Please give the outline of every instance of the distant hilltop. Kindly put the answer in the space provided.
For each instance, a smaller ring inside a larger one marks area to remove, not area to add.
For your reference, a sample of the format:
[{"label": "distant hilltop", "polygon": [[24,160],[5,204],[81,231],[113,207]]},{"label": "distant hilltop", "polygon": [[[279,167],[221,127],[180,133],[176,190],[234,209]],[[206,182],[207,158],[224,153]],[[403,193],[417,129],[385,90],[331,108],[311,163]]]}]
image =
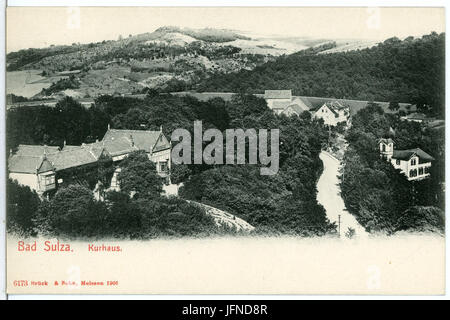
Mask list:
[{"label": "distant hilltop", "polygon": [[135,35],[120,35],[117,40],[106,40],[99,42],[86,44],[74,43],[70,45],[52,45],[46,48],[32,48],[8,53],[6,58],[7,74],[7,93],[34,99],[58,99],[65,95],[80,98],[90,98],[105,94],[109,95],[138,94],[148,89],[155,89],[166,92],[187,90],[186,86],[190,86],[214,74],[224,74],[253,69],[280,56],[289,54],[328,43],[327,49],[335,46],[331,40],[268,36],[248,36],[243,32],[234,30],[207,28],[202,29],[184,28],[173,26],[163,26],[152,32]]},{"label": "distant hilltop", "polygon": [[226,29],[205,28],[201,29],[184,28],[173,26],[164,26],[156,29],[154,33],[180,33],[191,37],[200,40],[210,42],[228,42],[233,41],[239,39],[247,40],[251,40],[251,38],[240,34],[230,30]]}]

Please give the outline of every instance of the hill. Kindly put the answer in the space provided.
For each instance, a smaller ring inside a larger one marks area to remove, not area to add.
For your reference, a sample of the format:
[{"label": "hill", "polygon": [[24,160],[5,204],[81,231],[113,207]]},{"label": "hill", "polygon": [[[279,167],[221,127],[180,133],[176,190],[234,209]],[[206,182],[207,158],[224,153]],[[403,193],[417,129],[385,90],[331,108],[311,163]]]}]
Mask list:
[{"label": "hill", "polygon": [[[374,101],[402,102],[415,104],[423,111],[443,118],[445,107],[445,34],[432,33],[419,38],[409,37],[402,41],[396,38],[391,38],[375,46],[361,50],[323,54],[319,54],[310,49],[275,59],[257,67],[252,70],[242,70],[236,73],[216,75],[201,82],[194,89],[198,91],[207,91],[261,93],[266,89],[292,89],[294,95],[305,96],[326,97],[357,100]],[[327,52],[322,49],[321,53]]]},{"label": "hill", "polygon": [[[277,57],[310,48],[325,50],[336,48],[336,44],[330,40],[245,34],[241,32],[223,29],[197,29],[174,27],[161,27],[152,32],[124,37],[120,36],[118,40],[112,40],[86,44],[73,43],[72,45],[60,46],[51,45],[47,48],[33,48],[8,53],[6,59],[8,84],[7,93],[30,98],[60,98],[66,95],[78,97],[96,97],[103,94],[122,94],[139,93],[148,88],[154,88],[164,92],[181,91],[216,74],[226,74],[243,70],[252,70],[257,66],[273,60]],[[69,76],[76,77],[70,81],[66,81]]]}]

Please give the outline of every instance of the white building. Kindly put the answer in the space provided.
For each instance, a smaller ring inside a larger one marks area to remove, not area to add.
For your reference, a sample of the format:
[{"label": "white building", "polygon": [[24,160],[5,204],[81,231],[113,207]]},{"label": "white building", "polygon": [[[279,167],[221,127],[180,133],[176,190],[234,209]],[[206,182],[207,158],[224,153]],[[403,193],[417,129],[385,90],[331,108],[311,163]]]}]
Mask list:
[{"label": "white building", "polygon": [[279,113],[287,107],[291,102],[292,98],[292,94],[291,90],[265,90],[264,97],[269,108],[273,110],[275,111],[273,112]]},{"label": "white building", "polygon": [[394,140],[390,139],[379,139],[379,148],[381,156],[392,164],[395,169],[399,169],[406,176],[409,181],[416,180],[420,180],[430,176],[431,162],[435,159],[431,156],[419,148],[403,150],[394,150]]},{"label": "white building", "polygon": [[118,190],[117,176],[120,171],[120,161],[133,151],[144,150],[147,154],[149,159],[155,163],[158,174],[163,177],[168,179],[171,165],[171,144],[161,131],[127,130],[108,129],[102,141],[76,146],[64,145],[63,149],[52,146],[26,145],[19,145],[17,152],[9,156],[8,163],[9,178],[16,180],[19,184],[28,186],[41,195],[46,192],[57,188],[58,184],[63,183],[62,177],[66,170],[77,167],[85,167],[96,164],[102,155],[110,156],[117,167],[111,182],[111,188]]},{"label": "white building", "polygon": [[335,126],[339,123],[343,122],[347,123],[350,115],[350,111],[348,106],[343,105],[337,101],[327,102],[322,105],[314,114],[314,118],[319,119],[323,119],[325,124],[331,126]]},{"label": "white building", "polygon": [[269,108],[273,110],[277,114],[284,114],[288,116],[296,115],[300,115],[301,113],[310,109],[304,101],[300,97],[292,96],[291,90],[265,90],[264,97]]}]

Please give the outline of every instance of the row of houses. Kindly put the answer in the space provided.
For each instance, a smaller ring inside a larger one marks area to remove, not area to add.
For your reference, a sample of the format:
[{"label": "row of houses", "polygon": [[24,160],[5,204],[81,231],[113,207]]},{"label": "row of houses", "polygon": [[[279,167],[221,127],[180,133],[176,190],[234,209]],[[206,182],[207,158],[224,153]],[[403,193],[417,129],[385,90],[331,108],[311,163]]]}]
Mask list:
[{"label": "row of houses", "polygon": [[171,144],[165,136],[162,131],[124,130],[113,129],[109,127],[102,140],[80,146],[66,145],[61,148],[57,146],[25,145],[19,145],[16,152],[9,155],[8,162],[9,179],[16,180],[19,184],[28,186],[40,195],[57,188],[59,184],[64,183],[64,173],[71,169],[85,167],[97,163],[102,156],[107,156],[111,158],[116,168],[111,183],[111,188],[117,190],[121,187],[117,184],[117,176],[120,171],[120,162],[132,152],[140,150],[145,151],[149,159],[155,163],[158,174],[163,177],[168,178],[171,165],[170,153],[171,149]]},{"label": "row of houses", "polygon": [[[291,90],[265,90],[264,97],[269,108],[273,110],[276,114],[283,114],[288,116],[297,115],[297,116],[306,111],[310,112],[313,118],[319,119],[323,119],[325,125],[331,126],[335,126],[341,123],[347,124],[350,118],[350,108],[338,101],[326,101],[317,110],[310,106],[309,103],[300,97],[293,97]],[[421,180],[430,176],[430,169],[434,158],[420,148],[401,150],[394,150],[394,141],[389,138],[379,140],[380,154],[382,158],[391,163],[392,166],[406,176],[409,181]],[[400,119],[404,121],[412,121],[421,123],[427,120],[424,114],[413,113]]]},{"label": "row of houses", "polygon": [[323,119],[325,124],[331,126],[335,126],[339,123],[347,123],[350,116],[350,111],[349,107],[336,100],[337,101],[327,101],[323,103],[321,107],[316,110],[306,101],[300,97],[292,96],[292,90],[265,90],[264,97],[269,108],[273,110],[277,114],[283,114],[287,116],[299,115],[306,111],[310,112],[314,118]]}]

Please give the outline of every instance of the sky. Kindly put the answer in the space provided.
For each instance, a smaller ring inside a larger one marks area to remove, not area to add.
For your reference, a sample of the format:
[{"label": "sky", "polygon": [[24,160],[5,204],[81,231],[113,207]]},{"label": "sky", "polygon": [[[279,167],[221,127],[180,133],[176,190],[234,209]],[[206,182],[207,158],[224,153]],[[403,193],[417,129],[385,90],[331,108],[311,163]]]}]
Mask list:
[{"label": "sky", "polygon": [[435,31],[439,33],[445,31],[445,13],[443,8],[342,8],[333,7],[320,8],[278,7],[121,7],[7,7],[7,52],[28,48],[46,47],[52,44],[56,45],[78,43],[86,43],[118,39],[119,35],[125,36],[154,31],[159,27],[168,25],[195,28],[211,27],[238,30],[260,35],[275,35],[333,39],[367,39],[382,40],[395,36],[401,39],[411,35],[416,37]]}]

